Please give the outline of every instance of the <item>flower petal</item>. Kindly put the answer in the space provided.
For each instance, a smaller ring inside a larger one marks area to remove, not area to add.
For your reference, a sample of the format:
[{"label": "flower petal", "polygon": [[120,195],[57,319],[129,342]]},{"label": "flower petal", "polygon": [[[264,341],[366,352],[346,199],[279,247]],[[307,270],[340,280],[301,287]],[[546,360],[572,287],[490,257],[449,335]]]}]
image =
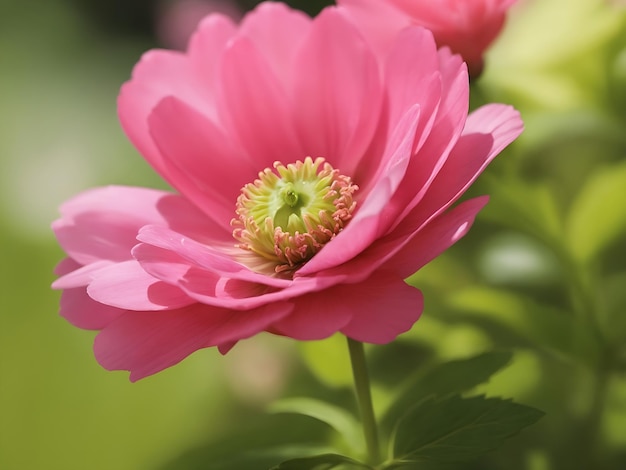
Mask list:
[{"label": "flower petal", "polygon": [[317,293],[309,294],[294,298],[295,308],[291,314],[273,324],[271,331],[298,340],[318,340],[326,338],[337,332],[349,322],[354,314],[351,308],[346,308],[345,302],[341,300],[345,290],[343,286],[328,288],[321,296]]},{"label": "flower petal", "polygon": [[469,116],[462,136],[421,202],[403,219],[402,227],[396,228],[404,233],[414,230],[430,218],[435,217],[443,212],[455,202],[469,187],[495,157],[523,131],[523,125],[519,113],[512,107],[504,105],[492,104],[478,109]]},{"label": "flower petal", "polygon": [[52,228],[60,244],[69,256],[80,265],[86,265],[100,260],[123,261],[131,259],[130,251],[137,242],[136,236],[142,226],[153,223],[172,227],[190,234],[222,240],[231,238],[230,233],[215,224],[181,197],[167,192],[142,188],[110,186],[86,191],[65,202],[60,208],[61,218],[52,223]]},{"label": "flower petal", "polygon": [[100,330],[125,312],[124,310],[102,304],[93,300],[87,295],[85,287],[80,287],[64,290],[60,299],[60,309],[59,314],[76,327],[89,330]]},{"label": "flower petal", "polygon": [[300,277],[293,280],[276,278],[251,271],[208,247],[198,245],[193,241],[173,233],[169,239],[166,232],[156,227],[146,227],[139,236],[148,242],[138,245],[133,251],[133,255],[139,260],[143,269],[153,276],[169,284],[176,285],[192,298],[204,304],[240,310],[248,310],[263,305],[290,299],[312,292],[320,291],[336,283],[338,278],[322,276],[310,277]]},{"label": "flower petal", "polygon": [[203,84],[203,79],[194,71],[190,61],[184,54],[176,52],[160,50],[153,50],[144,54],[133,70],[132,78],[122,86],[118,100],[118,115],[123,129],[133,144],[159,174],[167,180],[168,172],[161,156],[149,133],[148,122],[148,116],[160,100],[169,95],[174,95],[185,102],[190,103],[207,116],[212,116],[216,115],[214,100],[210,93],[210,88]]},{"label": "flower petal", "polygon": [[338,0],[337,3],[344,14],[354,20],[369,41],[379,57],[384,58],[392,46],[396,33],[411,25],[411,22],[407,15],[401,12],[389,2],[385,1],[343,0]]},{"label": "flower petal", "polygon": [[246,152],[256,170],[261,171],[272,166],[274,161],[293,162],[306,156],[297,138],[291,112],[291,106],[286,92],[266,61],[258,50],[248,38],[240,36],[232,41],[224,53],[221,68],[219,94],[220,115],[229,130],[229,134],[237,139]]},{"label": "flower petal", "polygon": [[[357,179],[362,165],[372,165],[371,161],[361,160],[371,141],[381,115],[382,91],[377,63],[373,54],[356,29],[333,8],[327,8],[315,19],[308,35],[295,59],[292,99],[296,107],[294,115],[300,137],[309,156],[322,156],[343,173]],[[372,163],[380,164],[380,158]]]},{"label": "flower petal", "polygon": [[137,261],[132,260],[115,264],[101,270],[91,282],[87,288],[88,295],[93,299],[101,303],[122,309],[151,311],[173,309],[186,306],[196,302],[178,288],[154,277],[145,272]]},{"label": "flower petal", "polygon": [[[237,27],[229,17],[221,14],[211,14],[204,18],[200,23],[190,39],[187,53],[189,58],[191,69],[200,77],[203,87],[207,90],[215,90],[221,56],[227,43],[237,32]],[[215,109],[203,109],[208,119],[217,119],[217,114]],[[173,95],[176,89],[172,89],[154,102],[153,107],[166,95]],[[197,106],[193,101],[185,100],[189,105]],[[211,96],[211,102],[214,107],[215,96]]]},{"label": "flower petal", "polygon": [[312,274],[341,264],[354,257],[372,243],[387,227],[392,222],[389,218],[389,212],[395,212],[394,208],[389,207],[389,202],[403,178],[411,157],[415,136],[415,132],[420,116],[420,110],[418,106],[414,106],[406,114],[395,130],[386,153],[392,156],[384,158],[387,162],[386,169],[355,215],[345,229],[341,232],[297,272],[296,276],[308,276]]},{"label": "flower petal", "polygon": [[403,237],[403,243],[390,241],[391,246],[395,243],[398,248],[393,254],[393,258],[387,258],[385,262],[385,269],[394,270],[400,277],[405,278],[411,275],[438,256],[464,236],[470,229],[478,212],[485,206],[489,199],[486,195],[463,202],[448,212],[441,215],[430,222],[421,230],[411,237]]},{"label": "flower petal", "polygon": [[[432,114],[434,122],[420,133],[416,158],[412,159],[407,171],[407,175],[397,193],[394,197],[396,206],[403,209],[400,213],[396,215],[394,227],[402,223],[407,213],[428,193],[430,186],[444,165],[461,134],[466,120],[469,102],[469,81],[466,68],[460,57],[440,53],[433,58],[440,63],[434,67],[440,68],[440,100]],[[398,42],[400,46],[421,30],[420,28],[410,28],[401,34]],[[404,43],[405,48],[410,46]]]},{"label": "flower petal", "polygon": [[214,243],[209,245],[197,242],[193,239],[162,226],[153,225],[142,228],[137,239],[143,242],[133,250],[133,255],[145,266],[152,265],[152,269],[158,269],[159,263],[185,264],[190,267],[195,266],[214,273],[221,277],[225,277],[261,283],[276,287],[286,287],[290,285],[291,281],[253,272],[244,265],[234,260],[227,247]]},{"label": "flower petal", "polygon": [[409,330],[419,318],[423,309],[423,297],[420,291],[406,284],[403,279],[389,273],[377,273],[374,277],[358,284],[345,285],[338,287],[337,298],[341,304],[353,314],[349,323],[340,330],[345,335],[356,340],[369,343],[384,344],[394,340],[397,336]]},{"label": "flower petal", "polygon": [[[57,274],[61,276],[53,282],[51,286],[54,289],[69,289],[77,287],[84,287],[88,285],[101,270],[114,264],[114,262],[105,260],[94,262],[84,266],[78,264],[70,258],[65,259],[71,261],[71,263],[67,262],[61,271],[61,269],[57,270]],[[72,268],[69,270],[66,268]]]},{"label": "flower petal", "polygon": [[488,201],[488,197],[478,197],[462,203],[458,206],[421,226],[413,232],[390,235],[379,240],[357,257],[342,265],[337,266],[324,272],[324,277],[336,283],[345,282],[361,282],[374,274],[378,269],[394,272],[396,276],[403,279],[410,276],[448,248],[466,234],[473,222],[476,215]]},{"label": "flower petal", "polygon": [[264,330],[273,322],[287,315],[293,306],[285,303],[276,303],[272,305],[245,312],[238,312],[197,304],[175,310],[155,312],[127,312],[108,325],[95,339],[94,349],[97,360],[107,370],[130,370],[130,381],[135,381],[155,373],[176,364],[192,353],[200,349],[234,342],[254,335]]},{"label": "flower petal", "polygon": [[247,15],[240,25],[239,34],[249,38],[266,61],[275,76],[281,81],[282,87],[286,90],[291,82],[294,69],[293,65],[302,41],[309,30],[312,22],[310,17],[300,11],[292,9],[282,3],[276,2],[263,2]]},{"label": "flower petal", "polygon": [[149,117],[150,132],[164,159],[163,167],[167,169],[170,183],[207,215],[224,227],[229,227],[229,222],[233,218],[236,199],[243,185],[256,177],[258,170],[252,167],[239,151],[231,145],[229,140],[213,123],[191,107],[174,97],[168,97],[161,100]]},{"label": "flower petal", "polygon": [[421,141],[425,140],[429,133],[436,115],[437,108],[442,97],[442,86],[436,46],[432,35],[429,31],[419,27],[412,27],[400,32],[385,62],[385,84],[388,95],[389,123],[390,129],[394,129],[409,108],[416,104],[420,104],[420,109],[423,117],[417,130],[420,141],[415,144],[421,146]]}]

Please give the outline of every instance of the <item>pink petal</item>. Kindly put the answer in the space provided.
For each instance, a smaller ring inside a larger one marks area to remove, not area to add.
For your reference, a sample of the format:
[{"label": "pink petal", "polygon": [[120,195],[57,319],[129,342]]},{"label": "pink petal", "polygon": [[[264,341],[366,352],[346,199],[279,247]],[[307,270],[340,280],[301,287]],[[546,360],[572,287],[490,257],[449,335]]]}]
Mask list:
[{"label": "pink petal", "polygon": [[[373,54],[355,28],[334,9],[328,7],[317,17],[294,62],[295,76],[292,93],[292,98],[295,105],[294,118],[307,155],[324,157],[336,168],[345,174],[353,176],[360,171],[361,157],[369,146],[381,115],[382,91],[377,63]],[[364,161],[365,166],[371,162]]]},{"label": "pink petal", "polygon": [[169,182],[205,213],[219,224],[227,228],[234,215],[236,200],[243,185],[251,181],[256,177],[258,170],[252,167],[230,143],[228,138],[210,121],[191,107],[174,97],[168,97],[161,100],[149,117],[150,132],[164,159],[163,167],[167,169]]},{"label": "pink petal", "polygon": [[322,290],[335,283],[335,279],[321,276],[309,278],[300,278],[292,280],[278,278],[254,272],[211,247],[202,245],[175,233],[155,227],[145,227],[139,237],[147,242],[134,248],[133,254],[139,261],[145,271],[169,284],[176,285],[192,298],[204,304],[241,310],[246,310],[299,296],[309,292]]},{"label": "pink petal", "polygon": [[[221,14],[211,14],[201,21],[197,29],[190,39],[188,49],[188,55],[191,68],[201,79],[203,88],[207,90],[215,90],[221,56],[227,43],[237,32],[237,27],[229,17]],[[217,119],[216,111],[206,109],[206,116],[212,119]],[[181,96],[174,94],[175,88],[165,95]],[[189,105],[196,106],[194,102],[185,100]],[[211,100],[214,106],[215,97],[211,96]]]},{"label": "pink petal", "polygon": [[148,311],[173,309],[183,307],[195,302],[186,295],[178,288],[161,281],[145,272],[137,261],[133,260],[115,264],[101,270],[89,285],[87,289],[89,296],[98,302],[118,308],[132,310],[144,310]]},{"label": "pink petal", "polygon": [[121,315],[126,311],[96,302],[88,296],[85,287],[78,287],[64,290],[60,299],[60,315],[73,325],[79,328],[91,330],[99,330],[105,327]]},{"label": "pink petal", "polygon": [[385,85],[388,92],[389,121],[390,129],[394,129],[407,110],[416,103],[420,105],[422,118],[416,134],[421,138],[416,144],[420,146],[430,132],[442,95],[442,81],[439,69],[439,63],[435,43],[431,33],[427,30],[417,27],[412,27],[400,32],[385,62]]},{"label": "pink petal", "polygon": [[122,127],[133,144],[146,159],[164,178],[168,180],[168,172],[161,156],[149,133],[148,122],[148,116],[160,100],[167,96],[173,95],[185,102],[191,104],[206,116],[212,116],[216,114],[210,90],[194,70],[189,59],[185,55],[176,52],[159,50],[153,50],[144,54],[141,60],[134,68],[131,80],[123,85],[118,100],[118,114]]},{"label": "pink petal", "polygon": [[386,1],[342,0],[338,0],[337,3],[344,14],[355,22],[363,32],[373,48],[381,59],[387,56],[397,32],[402,30],[411,24],[410,18]]},{"label": "pink petal", "polygon": [[[406,238],[402,243],[395,242],[398,249],[388,254],[393,254],[393,258],[387,257],[384,268],[395,271],[402,279],[408,277],[430,262],[463,237],[470,229],[478,212],[483,208],[488,201],[488,196],[482,196],[464,202],[433,220],[421,230],[416,232],[414,236]],[[395,241],[391,241],[392,246]]]},{"label": "pink petal", "polygon": [[338,288],[337,296],[328,302],[337,302],[350,311],[352,317],[349,323],[340,330],[345,335],[356,340],[369,343],[384,344],[393,340],[399,335],[409,330],[418,319],[423,309],[423,297],[420,291],[408,285],[401,279],[387,273],[379,273],[373,277],[359,284],[344,285]]},{"label": "pink petal", "polygon": [[[173,251],[143,243],[134,249],[133,253],[147,272],[169,284],[176,285],[190,297],[204,304],[240,310],[246,310],[299,296],[311,292],[322,290],[335,283],[338,278],[315,277],[311,278],[300,278],[293,280],[279,279],[252,272],[233,270],[216,256],[215,264],[201,267],[193,261]],[[202,261],[210,262],[211,256],[204,253]],[[225,269],[220,272],[220,264]]]},{"label": "pink petal", "polygon": [[[426,129],[427,135],[422,134],[417,157],[412,159],[407,172],[407,176],[394,199],[397,206],[403,209],[396,217],[396,225],[400,223],[406,215],[428,192],[431,184],[441,170],[460,136],[466,119],[469,101],[469,81],[466,68],[460,57],[440,54],[434,58],[441,64],[436,66],[441,68],[441,100],[438,105],[431,129]],[[406,40],[410,40],[412,33],[417,33],[420,28],[409,28],[404,34]],[[398,42],[402,44],[402,33]]]},{"label": "pink petal", "polygon": [[66,257],[57,264],[54,269],[54,273],[58,276],[62,276],[80,268],[82,265],[78,263],[70,257]]},{"label": "pink petal", "polygon": [[294,69],[294,61],[299,51],[302,41],[311,27],[311,19],[305,14],[297,10],[291,9],[283,3],[275,2],[265,2],[260,4],[244,18],[240,26],[239,34],[250,39],[266,61],[273,73],[282,83],[282,87],[286,90],[292,81]]},{"label": "pink petal", "polygon": [[[73,270],[62,275],[58,279],[53,282],[51,287],[54,289],[69,289],[77,287],[85,287],[104,269],[116,263],[104,260],[94,262],[84,266],[77,265],[72,259]],[[67,267],[71,266],[68,263]]]},{"label": "pink petal", "polygon": [[391,156],[383,159],[388,162],[385,170],[373,189],[359,208],[355,216],[343,231],[341,232],[297,272],[296,276],[306,276],[341,264],[352,258],[370,245],[376,237],[382,233],[392,221],[387,218],[388,213],[396,210],[388,206],[390,200],[402,180],[411,156],[415,137],[415,132],[420,116],[420,110],[418,106],[414,106],[404,117],[395,130],[386,153]]},{"label": "pink petal", "polygon": [[270,168],[274,161],[293,162],[306,156],[298,140],[295,130],[289,101],[286,92],[266,61],[248,38],[238,37],[232,41],[224,53],[221,68],[219,95],[220,116],[227,126],[230,135],[235,136],[246,151],[255,169],[259,171]]},{"label": "pink petal", "polygon": [[369,248],[357,257],[342,265],[337,266],[324,272],[324,276],[335,283],[346,282],[361,282],[373,275],[378,269],[394,272],[397,277],[404,279],[417,271],[465,235],[471,226],[476,215],[487,202],[488,197],[479,197],[463,203],[426,224],[419,227],[412,232],[395,233],[378,240]]},{"label": "pink petal", "polygon": [[133,249],[133,255],[145,266],[152,266],[152,269],[158,269],[158,265],[163,263],[166,267],[170,263],[198,267],[214,273],[221,277],[235,278],[248,281],[261,283],[276,287],[286,287],[290,285],[291,281],[261,274],[252,271],[244,265],[234,260],[231,253],[234,249],[229,249],[216,243],[210,244],[202,244],[186,236],[162,226],[146,226],[139,233],[138,240],[145,242]]},{"label": "pink petal", "polygon": [[153,223],[172,227],[193,235],[200,234],[206,239],[208,235],[218,240],[231,239],[230,233],[215,224],[181,197],[166,192],[141,188],[110,186],[83,192],[63,204],[60,209],[61,217],[53,223],[52,227],[61,246],[79,265],[86,265],[100,260],[123,261],[131,259],[130,251],[137,242],[136,236],[142,226]]},{"label": "pink petal", "polygon": [[60,209],[61,217],[51,225],[60,244],[67,253],[80,264],[88,264],[95,261],[104,260],[121,261],[130,259],[130,250],[136,243],[136,234],[141,226],[151,222],[161,222],[163,218],[156,208],[157,202],[168,193],[141,188],[119,187],[113,186],[89,190],[81,193],[63,204]]},{"label": "pink petal", "polygon": [[326,338],[334,334],[346,325],[354,315],[354,311],[343,302],[346,291],[346,286],[337,286],[318,292],[301,296],[294,299],[295,307],[291,314],[273,324],[271,331],[297,340],[318,340]]},{"label": "pink petal", "polygon": [[493,104],[478,109],[469,116],[462,136],[424,198],[411,213],[404,218],[402,226],[397,229],[403,232],[412,231],[427,220],[440,214],[453,204],[469,187],[495,157],[523,131],[523,124],[518,112],[509,106]]},{"label": "pink petal", "polygon": [[110,324],[96,337],[94,349],[97,360],[107,370],[130,370],[130,381],[135,381],[155,373],[176,364],[192,353],[200,349],[234,342],[255,335],[289,313],[292,307],[285,303],[277,303],[270,306],[244,312],[239,312],[196,304],[177,310],[154,312],[128,312]]}]

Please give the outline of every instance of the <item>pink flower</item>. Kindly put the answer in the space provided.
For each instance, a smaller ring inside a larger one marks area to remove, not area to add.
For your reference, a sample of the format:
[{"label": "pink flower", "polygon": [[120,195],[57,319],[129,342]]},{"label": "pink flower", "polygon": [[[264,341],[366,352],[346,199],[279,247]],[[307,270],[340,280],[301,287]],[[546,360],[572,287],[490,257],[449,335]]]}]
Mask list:
[{"label": "pink flower", "polygon": [[393,39],[400,30],[411,25],[419,25],[431,30],[439,47],[448,46],[453,52],[461,55],[467,63],[472,77],[478,76],[483,68],[483,54],[498,35],[504,25],[506,12],[517,0],[337,0],[338,4],[345,8],[348,14],[370,39],[379,50],[386,51],[392,47]]},{"label": "pink flower", "polygon": [[422,294],[403,281],[462,237],[488,198],[475,198],[451,208],[486,165],[522,131],[522,121],[513,108],[496,104],[483,107],[468,116],[468,80],[465,63],[445,50],[437,52],[432,35],[422,28],[407,28],[396,40],[382,64],[352,25],[334,8],[327,8],[314,20],[279,3],[264,3],[246,16],[238,28],[223,16],[210,16],[202,22],[184,54],[159,50],[148,52],[136,66],[131,80],[123,86],[119,100],[119,114],[124,130],[143,156],[179,193],[113,186],[86,191],[63,205],[53,230],[69,258],[60,264],[54,288],[62,289],[61,314],[77,327],[101,330],[95,341],[95,357],[105,368],[129,370],[133,381],[173,365],[198,349],[216,346],[224,353],[239,341],[265,331],[299,340],[321,339],[338,332],[363,342],[387,343],[412,327],[422,311]]}]

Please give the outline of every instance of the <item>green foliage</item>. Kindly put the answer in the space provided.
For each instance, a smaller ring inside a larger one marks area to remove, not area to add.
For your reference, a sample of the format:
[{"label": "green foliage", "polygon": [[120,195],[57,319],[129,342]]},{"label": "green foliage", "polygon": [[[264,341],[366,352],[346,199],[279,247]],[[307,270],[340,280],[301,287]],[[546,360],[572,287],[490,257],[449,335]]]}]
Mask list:
[{"label": "green foliage", "polygon": [[418,370],[405,384],[394,398],[391,405],[381,420],[381,428],[386,429],[391,429],[406,410],[423,399],[432,395],[440,397],[467,391],[487,381],[495,373],[504,367],[510,362],[512,355],[507,352],[489,352],[470,358],[451,361],[427,368]]},{"label": "green foliage", "polygon": [[555,308],[540,304],[529,299],[504,290],[476,287],[456,291],[448,300],[450,306],[471,316],[486,319],[497,324],[505,326],[510,332],[521,337],[535,345],[574,361],[583,363],[591,367],[595,367],[600,359],[601,352],[595,336],[584,321],[567,312],[562,312]]},{"label": "green foliage", "polygon": [[395,430],[392,446],[392,462],[385,468],[400,468],[403,464],[424,461],[434,461],[450,463],[461,462],[475,458],[498,447],[508,438],[540,419],[543,413],[537,410],[502,399],[479,397],[464,398],[454,395],[442,399],[430,398],[423,401],[409,411],[399,422]]},{"label": "green foliage", "polygon": [[358,454],[363,452],[363,444],[362,433],[360,425],[352,415],[344,409],[319,400],[308,398],[288,398],[273,403],[270,407],[270,411],[276,413],[295,413],[311,417],[327,424],[336,431],[345,444],[353,453]]},{"label": "green foliage", "polygon": [[330,470],[341,466],[348,465],[348,468],[355,469],[361,468],[370,469],[373,468],[365,464],[344,456],[336,454],[325,454],[316,456],[292,459],[284,462],[272,468],[271,470]]},{"label": "green foliage", "polygon": [[572,254],[577,260],[583,263],[589,263],[614,241],[619,237],[626,235],[626,164],[618,164],[595,172],[587,181],[576,198],[572,203],[567,220],[567,241]]}]

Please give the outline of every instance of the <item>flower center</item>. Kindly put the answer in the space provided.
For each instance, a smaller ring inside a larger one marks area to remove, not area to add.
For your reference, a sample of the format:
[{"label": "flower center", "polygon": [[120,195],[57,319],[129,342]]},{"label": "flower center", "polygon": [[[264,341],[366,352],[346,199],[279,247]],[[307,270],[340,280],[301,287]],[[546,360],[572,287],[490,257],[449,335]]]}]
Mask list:
[{"label": "flower center", "polygon": [[358,188],[348,176],[342,175],[322,158],[305,157],[304,162],[298,161],[286,166],[279,162],[273,163],[274,170],[267,168],[259,174],[259,179],[244,186],[237,200],[236,211],[237,217],[232,220],[233,236],[239,242],[238,246],[276,263],[275,269],[277,273],[296,269],[311,258],[327,243],[337,235],[351,218],[356,205],[352,195]]}]

